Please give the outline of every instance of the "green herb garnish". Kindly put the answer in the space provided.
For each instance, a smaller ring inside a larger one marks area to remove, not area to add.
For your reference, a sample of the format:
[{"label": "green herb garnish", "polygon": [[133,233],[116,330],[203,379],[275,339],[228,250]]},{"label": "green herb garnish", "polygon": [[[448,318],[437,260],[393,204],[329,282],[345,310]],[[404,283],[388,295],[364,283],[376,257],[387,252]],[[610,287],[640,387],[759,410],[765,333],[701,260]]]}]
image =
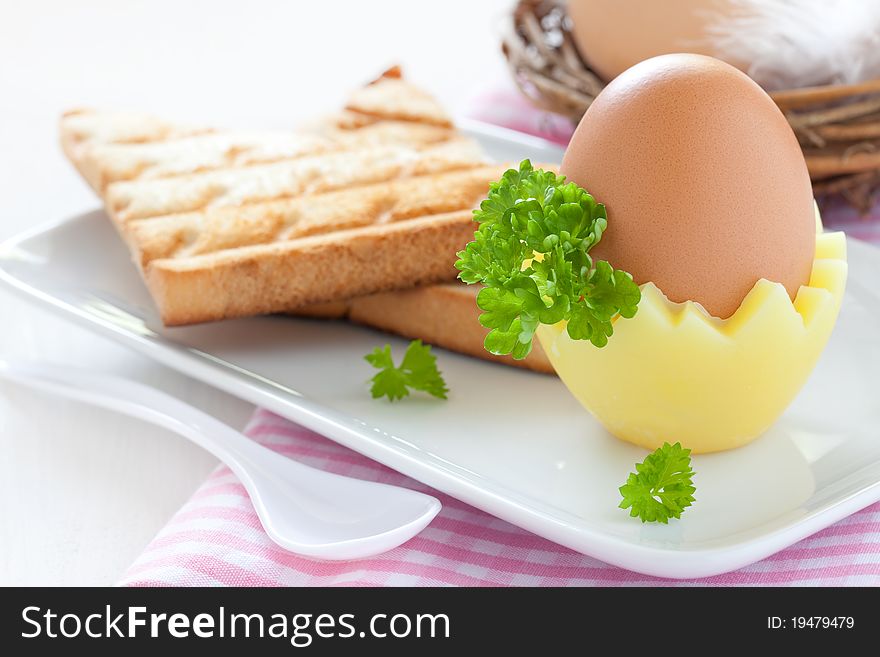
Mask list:
[{"label": "green herb garnish", "polygon": [[533,337],[538,325],[567,321],[567,332],[572,339],[588,340],[598,347],[604,346],[613,332],[612,319],[617,315],[628,318],[635,315],[641,294],[629,273],[614,269],[605,261],[593,262],[588,253],[599,241],[607,225],[606,209],[582,188],[551,172],[533,169],[529,160],[524,160],[518,169],[507,170],[500,180],[491,184],[488,197],[474,213],[474,219],[480,224],[472,241],[458,255],[459,278],[468,284],[481,283],[485,286],[478,294],[477,302],[482,311],[480,323],[491,330],[485,340],[485,349],[494,354],[512,354],[515,359],[525,358],[531,350]]},{"label": "green herb garnish", "polygon": [[375,348],[373,352],[364,357],[372,366],[380,370],[371,380],[371,391],[373,399],[387,396],[391,402],[409,395],[409,388],[423,391],[442,399],[446,399],[448,390],[445,382],[436,365],[436,357],[432,354],[430,345],[423,345],[421,340],[414,340],[409,345],[399,368],[394,365],[390,345]]},{"label": "green herb garnish", "polygon": [[695,488],[692,482],[693,471],[691,467],[690,450],[682,448],[679,442],[673,445],[665,444],[648,456],[643,462],[636,465],[636,473],[630,473],[626,483],[618,489],[623,498],[619,506],[624,509],[630,508],[630,517],[638,517],[644,522],[659,522],[667,524],[670,517],[680,518],[682,512],[695,501],[694,494]]}]

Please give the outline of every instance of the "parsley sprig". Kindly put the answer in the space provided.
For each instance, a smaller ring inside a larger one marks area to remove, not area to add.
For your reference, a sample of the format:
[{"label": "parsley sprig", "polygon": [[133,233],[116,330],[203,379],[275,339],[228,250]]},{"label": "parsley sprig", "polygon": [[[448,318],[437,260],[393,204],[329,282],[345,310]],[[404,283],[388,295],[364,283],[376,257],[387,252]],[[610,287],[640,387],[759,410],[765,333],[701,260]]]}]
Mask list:
[{"label": "parsley sprig", "polygon": [[666,525],[670,517],[679,518],[684,510],[694,502],[695,488],[692,481],[694,473],[691,467],[690,450],[682,448],[679,442],[671,445],[667,442],[647,457],[643,462],[636,465],[636,473],[630,473],[626,482],[619,490],[623,498],[619,506],[624,509],[630,508],[630,517],[639,517],[643,522],[660,522]]},{"label": "parsley sprig", "polygon": [[533,168],[529,160],[524,160],[519,168],[506,171],[500,180],[491,184],[488,197],[474,214],[479,226],[472,241],[458,255],[459,278],[468,284],[481,283],[485,286],[478,294],[477,304],[484,311],[480,316],[481,325],[491,329],[485,340],[485,348],[493,354],[510,354],[517,359],[525,358],[531,350],[533,337],[538,325],[567,321],[567,332],[572,339],[588,340],[598,347],[604,346],[613,332],[612,319],[617,315],[628,318],[635,315],[641,294],[629,273],[614,269],[605,261],[593,262],[588,252],[600,239],[607,225],[606,209],[582,188],[551,172]]},{"label": "parsley sprig", "polygon": [[421,340],[414,340],[409,344],[399,368],[394,365],[390,345],[375,349],[363,358],[379,371],[371,380],[371,394],[374,399],[387,396],[390,401],[401,399],[410,394],[409,388],[426,392],[441,399],[446,399],[448,390],[445,382],[436,365],[436,356],[432,355],[430,345],[423,345]]}]

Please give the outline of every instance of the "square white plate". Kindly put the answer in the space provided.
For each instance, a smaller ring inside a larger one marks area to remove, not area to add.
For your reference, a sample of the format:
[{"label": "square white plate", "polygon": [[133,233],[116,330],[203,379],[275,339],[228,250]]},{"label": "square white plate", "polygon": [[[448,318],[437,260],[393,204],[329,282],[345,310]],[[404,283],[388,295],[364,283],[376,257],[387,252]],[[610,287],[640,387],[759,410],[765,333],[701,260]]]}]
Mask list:
[{"label": "square white plate", "polygon": [[[581,408],[557,379],[438,350],[439,364],[452,392],[447,402],[416,396],[394,404],[370,399],[366,382],[373,373],[362,357],[374,347],[390,342],[399,358],[406,341],[341,322],[265,317],[170,329],[164,329],[123,244],[100,210],[24,234],[0,246],[0,279],[32,299],[186,374],[270,409],[412,477],[544,537],[610,563],[647,574],[682,578],[715,575],[757,561],[880,499],[880,294],[880,249],[849,239],[850,280],[838,325],[809,383],[777,424],[754,444],[731,452],[695,457],[697,503],[669,526],[644,525],[618,508],[618,488],[646,451],[612,438]],[[498,160],[560,161],[561,151],[550,144],[497,128],[470,126],[469,130]]]}]

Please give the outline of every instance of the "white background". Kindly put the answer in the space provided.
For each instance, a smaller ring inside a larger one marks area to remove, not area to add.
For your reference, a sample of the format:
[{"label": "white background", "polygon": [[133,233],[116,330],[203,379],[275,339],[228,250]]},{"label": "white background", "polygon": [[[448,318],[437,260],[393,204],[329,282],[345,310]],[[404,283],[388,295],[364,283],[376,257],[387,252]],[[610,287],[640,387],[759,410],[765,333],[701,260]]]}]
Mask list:
[{"label": "white background", "polygon": [[[391,63],[402,63],[409,77],[435,93],[453,112],[461,112],[479,91],[507,83],[498,35],[512,0],[370,1],[222,1],[0,0],[0,240],[36,225],[91,209],[99,203],[63,158],[57,145],[57,118],[64,109],[79,106],[148,110],[173,118],[238,126],[284,127],[341,103],[346,91],[370,79]],[[95,585],[112,583],[215,465],[213,458],[174,435],[130,419],[0,384],[0,585]],[[177,394],[234,426],[244,426],[251,406],[165,369],[21,301],[0,288],[0,356],[54,360],[132,376]]]}]

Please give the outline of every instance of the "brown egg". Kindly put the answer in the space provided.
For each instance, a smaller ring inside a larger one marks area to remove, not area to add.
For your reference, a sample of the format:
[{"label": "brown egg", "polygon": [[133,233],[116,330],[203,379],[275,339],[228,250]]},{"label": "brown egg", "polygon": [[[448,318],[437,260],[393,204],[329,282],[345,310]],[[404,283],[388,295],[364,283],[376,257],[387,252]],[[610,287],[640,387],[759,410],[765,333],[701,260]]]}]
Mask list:
[{"label": "brown egg", "polygon": [[[572,22],[572,35],[581,54],[595,72],[604,80],[611,80],[627,68],[651,57],[668,53],[689,52],[708,55],[716,55],[711,36],[711,25],[733,15],[742,20],[747,18],[756,10],[736,0],[676,0],[672,1],[644,0],[567,0],[568,12]],[[746,62],[729,61],[745,71],[749,67]]]},{"label": "brown egg", "polygon": [[631,273],[637,283],[654,282],[673,302],[698,301],[711,315],[728,318],[760,278],[782,283],[792,298],[809,279],[815,250],[815,220],[811,185],[801,149],[785,118],[765,92],[746,75],[719,60],[699,55],[677,54],[652,58],[625,71],[601,92],[582,119],[563,158],[561,172],[587,190],[608,209],[608,229],[591,254]]}]

